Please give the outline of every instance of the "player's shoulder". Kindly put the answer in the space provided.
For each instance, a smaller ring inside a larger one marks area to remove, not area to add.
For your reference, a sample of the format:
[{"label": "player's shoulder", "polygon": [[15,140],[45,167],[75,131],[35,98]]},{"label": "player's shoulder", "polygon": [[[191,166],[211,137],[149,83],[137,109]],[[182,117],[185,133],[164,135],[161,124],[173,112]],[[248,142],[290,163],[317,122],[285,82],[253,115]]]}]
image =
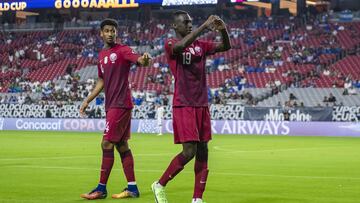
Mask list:
[{"label": "player's shoulder", "polygon": [[117,44],[115,48],[117,50],[127,50],[131,49],[128,45],[122,44]]},{"label": "player's shoulder", "polygon": [[135,50],[129,46],[127,45],[122,44],[118,44],[117,50],[120,52],[126,53],[130,53],[131,52],[132,54],[136,54]]}]

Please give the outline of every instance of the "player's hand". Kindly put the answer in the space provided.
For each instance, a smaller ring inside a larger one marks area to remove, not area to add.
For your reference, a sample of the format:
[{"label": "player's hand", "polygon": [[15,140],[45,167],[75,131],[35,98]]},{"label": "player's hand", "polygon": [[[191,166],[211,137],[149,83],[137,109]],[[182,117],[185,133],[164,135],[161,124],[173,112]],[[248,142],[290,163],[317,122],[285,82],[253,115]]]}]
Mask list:
[{"label": "player's hand", "polygon": [[149,66],[149,65],[151,62],[152,58],[150,54],[149,53],[145,53],[141,56],[143,57],[140,57],[140,61],[139,61],[142,66]]},{"label": "player's hand", "polygon": [[207,20],[206,20],[204,24],[206,27],[207,28],[213,30],[214,30],[214,23],[217,18],[217,16],[215,15],[210,15]]},{"label": "player's hand", "polygon": [[216,18],[214,22],[214,29],[217,30],[222,30],[226,29],[226,25],[224,21],[218,16],[216,16]]},{"label": "player's hand", "polygon": [[84,101],[81,106],[80,109],[80,115],[81,117],[85,117],[86,116],[85,111],[89,104],[87,101]]}]

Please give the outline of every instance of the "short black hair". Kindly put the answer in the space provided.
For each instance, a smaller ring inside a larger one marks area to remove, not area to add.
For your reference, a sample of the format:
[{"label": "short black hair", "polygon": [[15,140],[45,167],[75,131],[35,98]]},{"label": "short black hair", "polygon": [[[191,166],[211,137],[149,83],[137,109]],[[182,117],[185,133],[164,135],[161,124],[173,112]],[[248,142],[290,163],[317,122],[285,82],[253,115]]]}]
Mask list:
[{"label": "short black hair", "polygon": [[104,26],[108,25],[113,26],[117,29],[118,28],[118,24],[116,20],[115,19],[107,18],[103,20],[100,25],[101,31],[104,27]]},{"label": "short black hair", "polygon": [[174,12],[173,15],[173,16],[174,21],[178,16],[183,15],[188,15],[188,12],[187,12],[183,10],[178,10]]}]

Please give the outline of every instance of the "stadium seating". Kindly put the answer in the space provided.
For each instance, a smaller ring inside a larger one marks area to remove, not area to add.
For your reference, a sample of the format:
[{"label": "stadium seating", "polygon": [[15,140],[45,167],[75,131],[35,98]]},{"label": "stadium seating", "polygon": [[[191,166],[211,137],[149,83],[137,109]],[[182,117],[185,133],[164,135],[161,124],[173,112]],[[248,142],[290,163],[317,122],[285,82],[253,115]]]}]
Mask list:
[{"label": "stadium seating", "polygon": [[[333,87],[337,77],[331,75],[327,76],[322,74],[315,78],[311,74],[317,70],[317,65],[322,64],[329,68],[332,73],[336,70],[346,76],[351,75],[351,80],[360,80],[360,71],[358,67],[360,63],[360,57],[357,55],[347,56],[341,59],[340,55],[360,45],[360,37],[355,33],[360,33],[360,23],[355,22],[343,24],[331,23],[322,25],[312,24],[313,28],[318,25],[321,29],[309,29],[307,25],[300,24],[298,20],[280,19],[275,20],[271,19],[246,19],[238,21],[228,21],[228,29],[231,37],[232,49],[224,53],[219,53],[209,57],[212,62],[221,60],[220,65],[226,65],[231,69],[221,70],[216,67],[209,72],[207,79],[210,88],[215,89],[223,85],[226,79],[238,77],[245,78],[247,87],[266,88],[272,82],[276,81],[289,86],[299,81],[302,87],[311,84],[318,88],[328,88]],[[85,81],[90,78],[96,77],[97,73],[96,62],[96,55],[89,55],[88,51],[95,53],[101,49],[101,41],[96,31],[80,29],[76,30],[66,30],[56,33],[45,31],[38,31],[19,33],[12,33],[10,37],[0,33],[0,40],[6,43],[0,44],[0,62],[9,67],[7,71],[0,73],[0,79],[3,85],[1,91],[5,92],[15,77],[22,77],[34,81],[43,82],[56,79],[66,74],[66,69],[70,64],[76,67],[73,71],[80,75],[81,81]],[[146,81],[149,76],[155,77],[160,73],[161,67],[168,66],[163,50],[163,44],[169,33],[169,21],[155,21],[140,27],[147,32],[140,32],[136,26],[123,26],[119,28],[119,34],[124,42],[136,49],[138,53],[148,52],[153,53],[153,64],[149,67],[139,67],[133,68],[130,74],[130,82],[132,89],[138,91],[143,90],[160,92],[171,85],[171,75],[164,73],[164,83]],[[321,50],[316,63],[296,63],[287,59],[296,53],[296,49],[302,48]],[[269,47],[283,47],[281,54],[282,64],[274,67],[262,64],[264,55]],[[26,57],[10,60],[10,49],[15,51],[25,49]],[[203,35],[202,39],[217,40],[216,33],[209,32]],[[268,96],[270,100],[264,100],[258,104],[275,104],[277,96]],[[301,75],[300,81],[296,80],[292,74],[288,75],[289,71],[295,71]],[[38,58],[32,53],[35,48],[46,58]],[[352,104],[350,99],[343,99],[343,103]],[[92,45],[87,44],[87,39],[93,39]],[[286,34],[292,41],[284,40]],[[314,105],[311,101],[305,104]],[[331,48],[326,44],[331,42]],[[272,90],[267,88],[267,94]],[[156,68],[154,64],[160,64]],[[269,71],[269,67],[275,70]]]}]

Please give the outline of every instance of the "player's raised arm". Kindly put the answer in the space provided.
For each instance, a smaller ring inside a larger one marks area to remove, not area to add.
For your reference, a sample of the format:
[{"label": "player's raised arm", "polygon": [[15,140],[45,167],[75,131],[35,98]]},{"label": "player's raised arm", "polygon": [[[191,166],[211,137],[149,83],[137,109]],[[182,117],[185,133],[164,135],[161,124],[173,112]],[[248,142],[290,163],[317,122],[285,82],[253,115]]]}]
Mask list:
[{"label": "player's raised arm", "polygon": [[138,58],[137,63],[138,65],[143,66],[149,66],[150,62],[151,64],[151,59],[152,59],[149,53],[145,53],[140,57]]},{"label": "player's raised arm", "polygon": [[227,51],[231,49],[231,45],[229,35],[227,30],[226,25],[222,19],[217,16],[216,15],[216,19],[214,23],[214,29],[219,31],[221,34],[222,42],[217,45],[215,51],[216,52],[222,52]]},{"label": "player's raised arm", "polygon": [[98,80],[95,87],[92,91],[90,95],[85,99],[80,108],[80,112],[81,116],[83,116],[85,115],[85,111],[91,101],[96,97],[97,97],[102,90],[104,86],[104,80],[102,78],[98,78]]},{"label": "player's raised arm", "polygon": [[197,30],[192,31],[192,20],[188,13],[180,11],[180,12],[175,13],[174,18],[174,22],[173,27],[175,30],[178,36],[177,37],[182,39],[176,43],[172,46],[172,53],[177,54],[178,54],[182,53],[184,49],[195,41],[197,37],[199,37],[204,30],[210,28],[213,24],[216,19],[217,19],[216,16],[212,15],[200,26],[196,29]]}]

